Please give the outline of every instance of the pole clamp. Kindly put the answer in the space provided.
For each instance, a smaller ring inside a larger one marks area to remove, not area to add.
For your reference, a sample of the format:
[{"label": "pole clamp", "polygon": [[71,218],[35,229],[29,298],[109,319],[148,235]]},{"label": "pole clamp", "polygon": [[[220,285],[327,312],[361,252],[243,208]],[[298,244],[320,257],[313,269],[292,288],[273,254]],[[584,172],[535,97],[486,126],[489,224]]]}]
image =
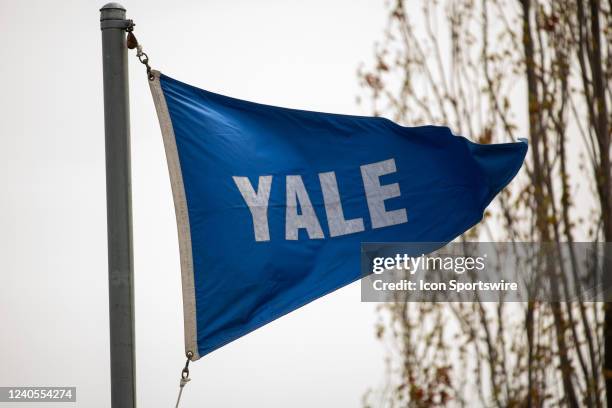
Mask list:
[{"label": "pole clamp", "polygon": [[133,20],[129,19],[122,20],[114,19],[110,19],[108,20],[104,20],[100,21],[100,26],[101,30],[110,29],[119,29],[126,30],[130,27],[134,26]]}]

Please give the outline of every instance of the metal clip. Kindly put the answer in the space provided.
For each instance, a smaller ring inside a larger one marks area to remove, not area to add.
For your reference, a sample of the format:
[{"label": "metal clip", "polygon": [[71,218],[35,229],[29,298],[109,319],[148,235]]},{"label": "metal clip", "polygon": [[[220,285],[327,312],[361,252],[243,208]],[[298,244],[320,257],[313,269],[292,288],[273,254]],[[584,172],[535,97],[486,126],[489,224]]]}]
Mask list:
[{"label": "metal clip", "polygon": [[126,40],[126,45],[128,49],[136,49],[137,51],[136,55],[141,63],[146,66],[147,77],[151,82],[155,79],[153,74],[152,69],[149,64],[149,58],[147,54],[143,52],[142,45],[138,41],[133,31],[135,25],[132,20],[129,20],[129,23],[126,28],[126,32],[128,33]]},{"label": "metal clip", "polygon": [[193,352],[189,351],[186,354],[187,360],[183,369],[182,369],[180,382],[179,387],[179,392],[176,404],[176,406],[174,407],[178,408],[181,399],[184,386],[191,380],[189,377],[189,364],[193,356]]}]

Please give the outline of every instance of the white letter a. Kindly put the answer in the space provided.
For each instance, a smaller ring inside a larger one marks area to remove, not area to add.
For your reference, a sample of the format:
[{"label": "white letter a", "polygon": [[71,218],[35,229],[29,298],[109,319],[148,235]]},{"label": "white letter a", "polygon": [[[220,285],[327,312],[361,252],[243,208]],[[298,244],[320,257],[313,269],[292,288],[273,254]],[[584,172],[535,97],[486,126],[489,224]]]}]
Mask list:
[{"label": "white letter a", "polygon": [[[298,240],[298,228],[305,228],[308,234],[310,239],[323,239],[324,235],[306,190],[301,176],[297,175],[288,175],[286,178],[286,240]],[[301,215],[298,215],[298,204],[301,209]]]}]

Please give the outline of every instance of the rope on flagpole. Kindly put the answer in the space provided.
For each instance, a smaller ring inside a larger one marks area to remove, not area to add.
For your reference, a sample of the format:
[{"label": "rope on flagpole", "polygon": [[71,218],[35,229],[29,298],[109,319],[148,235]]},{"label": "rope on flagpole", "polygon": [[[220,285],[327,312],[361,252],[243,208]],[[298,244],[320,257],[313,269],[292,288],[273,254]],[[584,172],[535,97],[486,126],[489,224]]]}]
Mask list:
[{"label": "rope on flagpole", "polygon": [[136,49],[137,52],[136,55],[141,63],[146,66],[146,70],[149,81],[153,81],[155,78],[152,72],[152,68],[149,64],[149,58],[147,54],[143,50],[142,45],[138,41],[136,37],[133,32],[135,24],[131,20],[126,29],[128,36],[127,34],[126,44],[128,49]]},{"label": "rope on flagpole", "polygon": [[179,406],[182,395],[183,390],[185,385],[191,380],[189,377],[189,365],[190,361],[193,356],[193,354],[190,350],[186,353],[187,359],[185,365],[181,373],[181,376],[179,388],[179,392],[175,408],[178,408]]}]

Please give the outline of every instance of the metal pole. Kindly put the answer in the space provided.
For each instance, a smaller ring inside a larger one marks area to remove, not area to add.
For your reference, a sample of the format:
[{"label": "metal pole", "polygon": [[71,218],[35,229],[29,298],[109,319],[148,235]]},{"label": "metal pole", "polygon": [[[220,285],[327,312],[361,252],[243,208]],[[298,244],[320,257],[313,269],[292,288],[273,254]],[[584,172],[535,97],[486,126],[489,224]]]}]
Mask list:
[{"label": "metal pole", "polygon": [[100,9],[100,20],[102,35],[105,131],[107,213],[110,337],[111,399],[113,408],[136,407],[135,374],[133,273],[132,217],[131,210],[131,179],[127,50],[125,42],[126,29],[131,21],[125,19],[126,9],[118,3],[109,3]]}]

